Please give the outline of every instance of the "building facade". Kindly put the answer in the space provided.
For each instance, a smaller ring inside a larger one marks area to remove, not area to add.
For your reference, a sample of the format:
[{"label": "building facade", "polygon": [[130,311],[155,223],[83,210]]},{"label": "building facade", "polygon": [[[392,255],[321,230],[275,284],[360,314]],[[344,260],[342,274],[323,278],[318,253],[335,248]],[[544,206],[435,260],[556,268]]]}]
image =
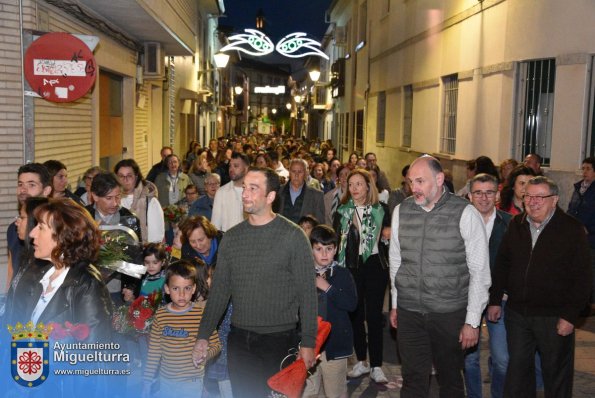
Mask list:
[{"label": "building facade", "polygon": [[[86,169],[96,164],[110,170],[122,158],[134,158],[146,174],[152,164],[159,160],[159,150],[164,145],[172,145],[176,153],[184,154],[190,140],[197,139],[203,142],[216,135],[216,121],[220,109],[209,99],[218,88],[197,78],[200,70],[213,68],[212,57],[217,48],[217,16],[224,12],[223,0],[119,0],[107,1],[80,0],[76,4],[60,0],[0,0],[0,27],[3,39],[0,43],[0,86],[2,94],[0,100],[0,138],[4,145],[0,152],[0,230],[4,232],[16,214],[16,180],[18,167],[25,162],[43,162],[49,159],[57,159],[67,165],[70,183],[73,188]],[[97,69],[95,84],[88,93],[78,100],[66,103],[50,102],[31,93],[23,73],[23,57],[29,45],[39,36],[48,32],[63,32],[94,37],[99,40],[94,52]],[[0,239],[0,284],[5,285],[6,239]]]},{"label": "building facade", "polygon": [[401,168],[423,152],[439,157],[453,173],[456,187],[465,183],[465,161],[485,154],[497,163],[508,158],[522,160],[527,153],[537,153],[544,158],[546,172],[561,185],[563,208],[568,201],[572,182],[580,178],[578,171],[583,158],[594,153],[593,100],[595,90],[592,68],[595,51],[593,18],[595,3],[590,1],[567,2],[560,0],[434,0],[418,1],[396,0],[335,0],[328,11],[333,37],[334,51],[344,64],[344,96],[335,99],[334,110],[337,121],[334,125],[333,138],[340,146],[345,158],[351,151],[376,153],[380,165],[388,171],[392,186],[399,184]]}]

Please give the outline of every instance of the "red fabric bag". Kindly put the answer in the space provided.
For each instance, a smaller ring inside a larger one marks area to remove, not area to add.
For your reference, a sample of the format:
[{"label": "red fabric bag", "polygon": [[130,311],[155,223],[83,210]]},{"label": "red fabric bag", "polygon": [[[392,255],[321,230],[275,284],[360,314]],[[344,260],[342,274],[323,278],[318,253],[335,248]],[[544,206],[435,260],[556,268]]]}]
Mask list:
[{"label": "red fabric bag", "polygon": [[[298,359],[274,375],[269,378],[267,382],[270,388],[275,391],[283,394],[289,398],[300,398],[307,376],[307,370],[303,359]],[[315,356],[318,356],[321,348],[330,333],[331,328],[331,324],[318,316],[318,327],[315,346]]]}]

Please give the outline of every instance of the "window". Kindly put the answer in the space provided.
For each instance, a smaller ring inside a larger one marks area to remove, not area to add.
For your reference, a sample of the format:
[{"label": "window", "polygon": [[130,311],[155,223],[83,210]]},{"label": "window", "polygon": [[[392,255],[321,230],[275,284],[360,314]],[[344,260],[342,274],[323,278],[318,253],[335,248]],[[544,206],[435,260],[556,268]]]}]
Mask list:
[{"label": "window", "polygon": [[356,111],[355,130],[355,150],[359,152],[363,152],[363,144],[364,122],[364,113],[363,109]]},{"label": "window", "polygon": [[342,114],[342,120],[343,122],[341,127],[341,131],[343,142],[343,147],[348,149],[349,145],[349,125],[350,113],[347,112]]},{"label": "window", "polygon": [[454,74],[449,76],[443,77],[442,81],[443,85],[443,120],[440,141],[440,152],[448,154],[454,154],[456,149],[456,135],[457,113],[458,85],[458,75]]},{"label": "window", "polygon": [[519,90],[518,95],[520,107],[518,114],[517,127],[517,137],[520,137],[520,154],[523,158],[530,153],[537,153],[543,158],[543,165],[549,165],[551,154],[551,141],[553,117],[555,74],[555,58],[522,62],[520,66],[519,75]]},{"label": "window", "polygon": [[386,112],[386,93],[387,92],[383,91],[379,93],[377,103],[377,118],[376,137],[376,141],[380,143],[384,143],[385,139]]},{"label": "window", "polygon": [[[588,133],[588,139],[586,153],[586,157],[591,156],[595,156],[595,70],[592,69],[591,76],[590,109],[591,107],[590,115]],[[593,57],[592,62],[595,61],[595,57]]]},{"label": "window", "polygon": [[403,87],[404,104],[403,115],[403,125],[402,142],[402,146],[410,148],[412,139],[412,127],[413,105],[413,90],[412,85],[407,85]]}]

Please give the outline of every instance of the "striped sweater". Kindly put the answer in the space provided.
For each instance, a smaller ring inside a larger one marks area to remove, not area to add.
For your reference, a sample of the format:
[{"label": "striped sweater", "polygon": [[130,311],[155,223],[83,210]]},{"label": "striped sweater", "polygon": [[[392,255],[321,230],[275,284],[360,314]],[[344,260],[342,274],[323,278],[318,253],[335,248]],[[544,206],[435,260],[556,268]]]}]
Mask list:
[{"label": "striped sweater", "polygon": [[[151,329],[150,335],[148,356],[143,379],[148,382],[155,378],[158,367],[160,376],[166,379],[184,381],[203,377],[205,371],[204,364],[197,368],[193,365],[191,353],[197,338],[197,327],[200,323],[203,313],[204,307],[195,302],[189,309],[183,312],[173,312],[166,306],[159,309],[156,314]],[[217,332],[215,331],[210,335],[207,360],[212,359],[221,351],[221,346]]]}]

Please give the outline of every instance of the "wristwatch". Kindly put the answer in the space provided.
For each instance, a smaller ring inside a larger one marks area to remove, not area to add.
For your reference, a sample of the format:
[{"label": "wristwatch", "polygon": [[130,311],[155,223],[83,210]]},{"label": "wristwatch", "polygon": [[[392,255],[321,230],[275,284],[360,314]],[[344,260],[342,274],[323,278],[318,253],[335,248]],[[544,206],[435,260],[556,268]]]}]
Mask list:
[{"label": "wristwatch", "polygon": [[477,325],[475,326],[468,323],[465,324],[468,325],[472,328],[474,329],[478,329],[479,327],[479,325]]}]

